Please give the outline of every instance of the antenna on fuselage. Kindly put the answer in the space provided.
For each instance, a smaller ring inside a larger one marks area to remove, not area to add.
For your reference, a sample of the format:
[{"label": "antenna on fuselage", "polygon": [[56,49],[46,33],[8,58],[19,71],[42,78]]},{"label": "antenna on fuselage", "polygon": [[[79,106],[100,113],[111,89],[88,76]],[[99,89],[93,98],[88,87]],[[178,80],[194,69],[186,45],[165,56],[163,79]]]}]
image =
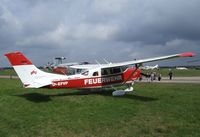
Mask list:
[{"label": "antenna on fuselage", "polygon": [[103,57],[104,62],[106,62],[107,64],[111,64],[113,63],[109,62],[104,58]]},{"label": "antenna on fuselage", "polygon": [[95,61],[100,67],[101,65],[96,59]]}]

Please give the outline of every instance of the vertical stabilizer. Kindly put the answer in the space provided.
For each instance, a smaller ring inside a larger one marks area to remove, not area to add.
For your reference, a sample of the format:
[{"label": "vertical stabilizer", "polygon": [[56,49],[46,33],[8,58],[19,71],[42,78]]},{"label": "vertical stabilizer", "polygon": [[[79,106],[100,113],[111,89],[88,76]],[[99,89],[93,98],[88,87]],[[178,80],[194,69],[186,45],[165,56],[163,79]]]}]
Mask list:
[{"label": "vertical stabilizer", "polygon": [[60,75],[44,72],[39,69],[34,65],[33,65],[31,61],[24,56],[21,52],[11,52],[13,53],[8,53],[4,55],[8,58],[8,59],[10,63],[13,67],[23,84],[25,86],[23,87],[32,88],[37,88],[49,85],[51,84],[53,79],[61,79],[65,76],[61,75]]}]

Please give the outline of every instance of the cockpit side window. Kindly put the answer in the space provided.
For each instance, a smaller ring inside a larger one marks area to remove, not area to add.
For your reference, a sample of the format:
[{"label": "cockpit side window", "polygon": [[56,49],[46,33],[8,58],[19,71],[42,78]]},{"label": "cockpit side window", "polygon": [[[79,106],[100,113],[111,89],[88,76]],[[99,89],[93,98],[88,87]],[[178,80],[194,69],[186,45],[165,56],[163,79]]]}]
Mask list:
[{"label": "cockpit side window", "polygon": [[118,67],[114,68],[113,69],[113,73],[115,74],[116,73],[120,73],[121,71],[122,70]]},{"label": "cockpit side window", "polygon": [[121,68],[122,72],[123,72],[130,66],[122,66]]}]

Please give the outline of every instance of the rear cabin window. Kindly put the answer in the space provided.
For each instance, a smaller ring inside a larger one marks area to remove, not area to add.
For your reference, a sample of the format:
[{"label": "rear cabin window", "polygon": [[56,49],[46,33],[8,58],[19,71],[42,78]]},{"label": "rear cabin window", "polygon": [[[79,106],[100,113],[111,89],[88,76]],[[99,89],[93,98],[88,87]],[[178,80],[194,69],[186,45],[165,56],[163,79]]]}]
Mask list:
[{"label": "rear cabin window", "polygon": [[109,75],[110,73],[109,69],[102,69],[102,75]]},{"label": "rear cabin window", "polygon": [[99,75],[97,71],[93,73],[93,76],[98,76]]},{"label": "rear cabin window", "polygon": [[82,70],[83,69],[78,69],[76,70],[77,74],[80,74]]}]

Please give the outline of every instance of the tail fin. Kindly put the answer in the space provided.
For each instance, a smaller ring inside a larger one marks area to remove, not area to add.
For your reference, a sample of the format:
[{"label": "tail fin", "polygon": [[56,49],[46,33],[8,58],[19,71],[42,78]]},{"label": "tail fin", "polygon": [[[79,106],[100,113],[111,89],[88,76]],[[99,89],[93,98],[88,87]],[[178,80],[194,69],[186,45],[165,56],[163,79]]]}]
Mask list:
[{"label": "tail fin", "polygon": [[59,79],[64,77],[63,75],[59,75],[50,73],[44,72],[39,69],[34,65],[33,65],[31,61],[26,58],[21,52],[11,52],[13,53],[9,53],[5,54],[5,55],[8,59],[11,64],[22,82],[24,86],[24,87],[29,88],[38,88],[50,85],[51,84],[53,79]]}]

